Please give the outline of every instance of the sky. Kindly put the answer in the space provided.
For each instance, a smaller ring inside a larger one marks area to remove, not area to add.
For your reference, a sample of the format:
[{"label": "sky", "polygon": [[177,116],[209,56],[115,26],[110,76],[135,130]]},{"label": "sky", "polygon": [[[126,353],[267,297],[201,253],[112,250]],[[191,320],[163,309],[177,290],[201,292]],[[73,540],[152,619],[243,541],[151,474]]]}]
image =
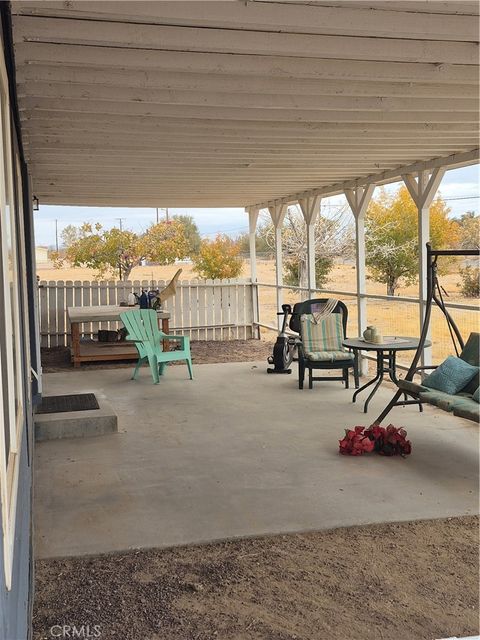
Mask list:
[{"label": "sky", "polygon": [[[145,209],[94,207],[72,207],[44,205],[40,204],[39,212],[34,212],[36,245],[55,247],[56,238],[55,221],[57,220],[59,238],[62,229],[69,224],[79,225],[86,221],[91,222],[100,222],[106,229],[119,225],[119,218],[122,218],[123,228],[138,232],[144,231],[151,223],[156,221],[156,209]],[[474,211],[478,214],[480,210],[480,165],[473,166],[447,171],[441,183],[439,191],[451,209],[450,217],[458,217],[466,211]],[[195,220],[203,237],[213,237],[218,233],[224,233],[234,237],[248,230],[248,218],[243,208],[171,208],[168,215],[183,214],[191,215]],[[322,213],[328,215],[329,205],[343,204],[345,200],[343,196],[322,199]],[[386,186],[389,189],[397,189],[401,182]],[[159,209],[160,219],[165,216],[165,209]]]}]

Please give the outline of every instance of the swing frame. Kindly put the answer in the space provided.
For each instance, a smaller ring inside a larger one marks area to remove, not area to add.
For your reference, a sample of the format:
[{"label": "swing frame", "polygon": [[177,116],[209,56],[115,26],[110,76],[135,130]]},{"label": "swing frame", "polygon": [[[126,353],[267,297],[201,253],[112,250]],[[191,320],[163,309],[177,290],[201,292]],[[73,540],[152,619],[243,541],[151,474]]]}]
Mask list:
[{"label": "swing frame", "polygon": [[[411,364],[404,379],[408,381],[413,381],[414,376],[422,371],[436,369],[436,365],[430,366],[418,366],[427,337],[430,324],[432,306],[434,302],[445,316],[457,357],[459,356],[465,345],[464,341],[458,327],[446,307],[438,277],[438,257],[443,256],[456,256],[460,257],[473,256],[480,256],[480,249],[462,250],[433,250],[430,243],[426,243],[427,259],[427,295],[425,303],[425,311],[419,343]],[[422,406],[421,400],[415,392],[398,388],[392,399],[372,424],[379,425],[395,406],[403,406],[417,403]],[[415,402],[408,400],[407,396],[414,398]],[[399,399],[404,396],[404,401]]]}]

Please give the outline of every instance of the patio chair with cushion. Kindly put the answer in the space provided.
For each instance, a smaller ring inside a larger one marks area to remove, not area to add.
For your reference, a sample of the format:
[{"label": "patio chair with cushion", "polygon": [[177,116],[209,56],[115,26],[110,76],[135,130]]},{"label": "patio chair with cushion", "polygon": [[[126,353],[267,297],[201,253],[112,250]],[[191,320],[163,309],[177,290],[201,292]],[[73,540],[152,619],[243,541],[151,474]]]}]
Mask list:
[{"label": "patio chair with cushion", "polygon": [[[131,379],[136,379],[141,365],[148,361],[155,385],[159,383],[159,376],[163,374],[167,362],[186,360],[190,378],[193,379],[191,355],[189,338],[185,336],[166,334],[159,329],[156,310],[151,309],[140,309],[121,313],[120,317],[128,332],[126,339],[134,342],[138,352],[139,358]],[[163,344],[164,340],[173,340],[180,343],[180,349],[169,351],[163,351]]]},{"label": "patio chair with cushion", "polygon": [[[316,310],[327,304],[327,299],[313,299],[295,305],[294,312],[301,338],[301,343],[298,349],[299,388],[303,389],[305,370],[308,369],[309,379],[309,388],[313,389],[313,381],[332,380],[340,380],[344,382],[347,389],[349,388],[349,369],[353,369],[355,388],[359,387],[358,360],[356,355],[343,347],[342,343],[346,336],[348,313],[346,305],[338,300],[331,313],[318,320]],[[342,372],[342,376],[313,376],[313,370],[335,370],[339,368]]]}]

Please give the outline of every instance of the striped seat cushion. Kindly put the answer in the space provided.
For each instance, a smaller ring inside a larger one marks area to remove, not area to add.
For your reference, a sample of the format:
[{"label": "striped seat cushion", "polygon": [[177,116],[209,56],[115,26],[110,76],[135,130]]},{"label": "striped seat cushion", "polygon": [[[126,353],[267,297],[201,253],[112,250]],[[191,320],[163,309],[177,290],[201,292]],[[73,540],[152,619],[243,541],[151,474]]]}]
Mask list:
[{"label": "striped seat cushion", "polygon": [[349,352],[345,350],[342,344],[344,337],[342,321],[342,317],[340,313],[332,313],[325,318],[317,323],[312,314],[305,314],[301,316],[301,333],[303,346],[306,357],[313,360],[338,360],[350,358]]},{"label": "striped seat cushion", "polygon": [[320,352],[310,352],[306,355],[309,360],[314,361],[322,361],[329,362],[349,360],[354,360],[354,354],[350,352],[346,351],[322,351]]}]

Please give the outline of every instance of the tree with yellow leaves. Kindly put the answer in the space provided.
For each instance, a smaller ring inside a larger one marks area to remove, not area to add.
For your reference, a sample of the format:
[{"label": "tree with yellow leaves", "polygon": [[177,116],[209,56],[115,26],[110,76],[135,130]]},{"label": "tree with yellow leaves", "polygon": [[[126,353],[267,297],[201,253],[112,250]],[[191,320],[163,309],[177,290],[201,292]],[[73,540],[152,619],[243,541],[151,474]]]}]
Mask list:
[{"label": "tree with yellow leaves", "polygon": [[188,257],[191,251],[190,243],[187,237],[185,226],[181,221],[173,219],[169,221],[164,221],[151,226],[147,230],[144,235],[140,237],[141,249],[144,255],[144,257],[157,264],[164,265],[171,264],[178,260]]},{"label": "tree with yellow leaves", "polygon": [[195,270],[202,278],[209,279],[222,279],[235,278],[239,276],[242,269],[243,261],[240,255],[240,243],[225,235],[218,234],[214,240],[203,239],[197,254],[193,256],[193,265]]},{"label": "tree with yellow leaves", "polygon": [[[412,284],[418,280],[418,211],[406,187],[402,186],[396,193],[388,193],[383,187],[380,191],[379,196],[372,201],[366,214],[366,263],[371,279],[386,284],[387,295],[393,296],[400,286]],[[458,240],[458,223],[448,218],[450,210],[439,194],[430,207],[430,240],[434,249],[454,247]]]},{"label": "tree with yellow leaves", "polygon": [[111,277],[117,271],[121,280],[127,280],[133,268],[139,264],[145,258],[162,265],[171,264],[177,259],[182,259],[188,256],[190,246],[185,233],[184,227],[180,221],[173,220],[161,222],[148,228],[145,234],[139,235],[131,231],[114,228],[105,231],[100,223],[95,224],[85,223],[79,227],[75,233],[70,229],[71,240],[66,249],[64,257],[56,256],[55,261],[55,266],[60,268],[65,261],[74,266],[79,266],[95,269],[99,278]]}]

